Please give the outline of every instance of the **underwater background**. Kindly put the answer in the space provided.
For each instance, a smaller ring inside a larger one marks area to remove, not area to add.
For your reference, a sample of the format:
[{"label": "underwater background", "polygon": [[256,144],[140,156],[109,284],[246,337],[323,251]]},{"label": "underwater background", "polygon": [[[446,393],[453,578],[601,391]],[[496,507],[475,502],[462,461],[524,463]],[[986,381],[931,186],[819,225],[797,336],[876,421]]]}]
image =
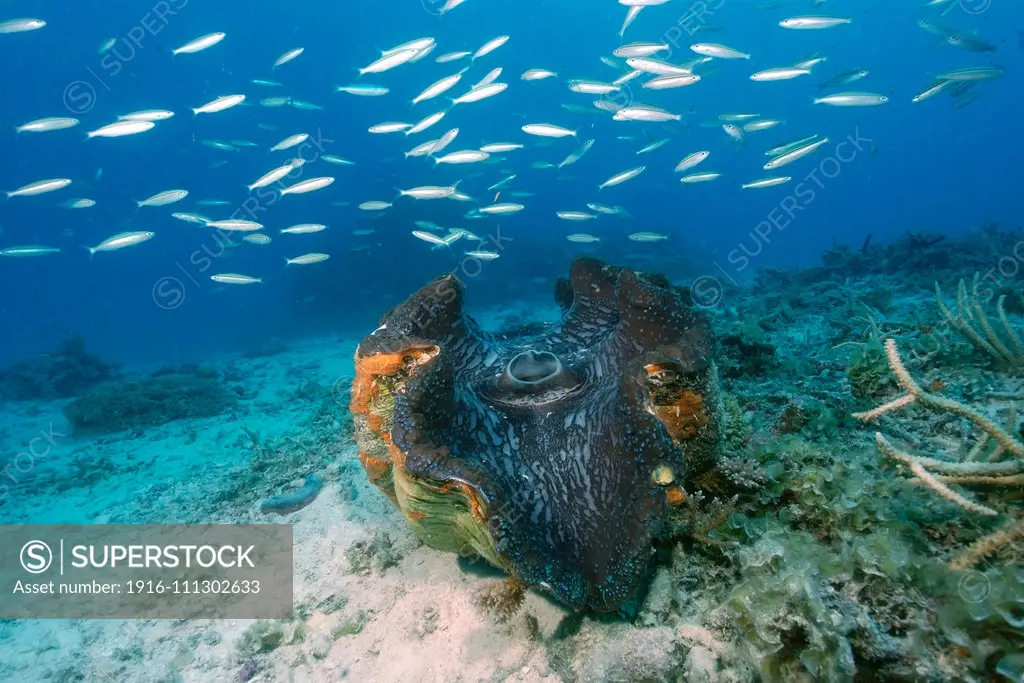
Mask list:
[{"label": "underwater background", "polygon": [[[286,522],[296,525],[296,618],[283,623],[18,621],[0,623],[0,680],[404,680],[412,671],[436,681],[1024,680],[1024,529],[1020,508],[1024,453],[1014,405],[1021,395],[1024,238],[1019,110],[1024,103],[1024,6],[1007,0],[719,0],[622,3],[611,0],[417,0],[250,3],[188,0],[63,3],[17,0],[2,5],[0,23],[36,16],[45,27],[0,28],[0,121],[0,344],[2,523]],[[722,479],[687,482],[685,514],[672,522],[649,587],[627,614],[582,616],[533,590],[505,615],[479,608],[476,590],[503,577],[423,544],[363,470],[350,403],[356,348],[387,312],[437,276],[452,273],[465,288],[467,312],[493,333],[560,318],[553,293],[577,256],[665,276],[709,322],[716,339]],[[677,67],[707,54],[689,46],[701,43],[743,52],[689,66],[701,80],[685,87],[651,90],[613,50],[638,41],[662,46],[647,55]],[[247,186],[297,153],[270,147],[301,132],[311,153],[292,180],[332,177],[326,188],[292,196],[251,192]],[[524,146],[474,163],[436,163],[408,151],[457,126],[448,153],[506,141]],[[136,135],[86,137],[130,112],[160,108],[175,113]],[[269,244],[172,216],[175,211],[259,221]],[[280,491],[303,490],[313,475],[324,484],[296,511],[268,518],[260,504]],[[381,73],[358,74],[395,45],[431,37],[426,53]],[[764,170],[771,147],[825,139],[829,142],[778,170]],[[43,431],[62,435],[25,473],[9,474],[20,452]],[[506,89],[475,102],[451,103],[497,66]],[[426,132],[371,134],[374,124],[417,121],[442,110],[445,116]],[[786,30],[779,21],[805,15],[851,20],[819,30]],[[464,199],[415,200],[398,192],[421,186],[449,187]],[[466,68],[459,84],[435,98],[410,104],[431,83]],[[615,110],[652,104],[670,120],[614,120]],[[886,339],[894,339],[924,398],[903,383]],[[809,62],[805,73],[757,83],[751,73]],[[844,92],[883,98],[867,107],[814,101]],[[246,101],[213,114],[192,109],[236,92]],[[528,135],[521,127],[540,122],[570,129],[569,137]],[[142,231],[155,234],[125,247],[101,248],[108,237]],[[571,90],[573,78],[605,85],[626,78],[602,95]],[[173,187],[189,193],[170,205],[137,205]],[[15,131],[45,117],[73,118],[64,128]],[[227,34],[204,50],[172,52],[214,31]],[[54,192],[25,189],[44,178],[72,181]],[[337,91],[339,85],[387,87],[379,96]],[[700,149],[708,160],[679,173],[675,164]],[[328,226],[313,234],[279,234],[296,223]],[[523,205],[507,215],[478,211],[500,201]],[[722,174],[704,182],[680,183],[681,175],[705,171]],[[616,174],[643,165],[638,176],[597,189]],[[411,234],[432,222],[443,245]],[[475,59],[471,53],[499,35],[510,39]],[[915,397],[880,414],[866,413],[905,394]],[[303,265],[285,262],[308,252],[330,258]],[[595,141],[579,160],[558,166],[587,140]],[[767,176],[791,178],[765,187],[742,187]],[[526,81],[520,74],[541,67],[552,77]],[[244,284],[210,279],[224,274],[260,280]],[[914,460],[918,455],[961,464],[959,468]],[[296,47],[304,51],[276,68],[273,62]]]}]

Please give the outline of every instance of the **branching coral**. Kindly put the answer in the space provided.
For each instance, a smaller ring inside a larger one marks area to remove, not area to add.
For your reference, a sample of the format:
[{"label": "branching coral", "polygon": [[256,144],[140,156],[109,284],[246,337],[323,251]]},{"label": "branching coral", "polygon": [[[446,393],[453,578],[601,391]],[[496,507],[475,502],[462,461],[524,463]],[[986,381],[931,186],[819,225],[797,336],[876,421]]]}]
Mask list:
[{"label": "branching coral", "polygon": [[979,274],[975,273],[969,293],[964,279],[959,280],[957,294],[957,312],[955,316],[944,303],[939,283],[935,284],[936,299],[939,310],[950,325],[972,344],[992,356],[998,361],[1007,363],[1014,368],[1024,366],[1024,344],[1010,324],[1005,311],[1005,294],[998,298],[996,307],[1000,325],[1013,348],[1012,352],[996,332],[982,306],[982,296],[979,292],[980,279]]},{"label": "branching coral", "polygon": [[[998,511],[952,489],[948,484],[1015,486],[1024,485],[1024,443],[1013,436],[1015,415],[1012,410],[1007,428],[1002,428],[977,410],[951,399],[924,391],[907,370],[900,357],[895,341],[891,338],[885,342],[885,351],[891,369],[905,394],[869,411],[854,414],[855,418],[868,422],[912,404],[918,404],[933,411],[948,413],[967,419],[981,431],[980,436],[963,460],[952,461],[914,455],[897,448],[878,431],[875,435],[876,443],[882,454],[909,467],[919,481],[945,499],[972,513],[994,517],[999,515]],[[1012,520],[1006,527],[978,541],[950,565],[955,569],[963,569],[974,565],[985,556],[1024,536],[1024,521]],[[995,442],[995,448],[985,454],[990,440]],[[1007,455],[1013,458],[1005,461],[1000,460]]]}]

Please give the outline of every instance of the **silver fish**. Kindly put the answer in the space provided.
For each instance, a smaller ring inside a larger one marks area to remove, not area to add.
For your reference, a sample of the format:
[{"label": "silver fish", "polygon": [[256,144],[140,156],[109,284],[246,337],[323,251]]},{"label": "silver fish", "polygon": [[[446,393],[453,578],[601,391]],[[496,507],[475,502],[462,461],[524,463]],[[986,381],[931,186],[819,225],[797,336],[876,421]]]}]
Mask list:
[{"label": "silver fish", "polygon": [[741,185],[741,189],[752,189],[772,187],[791,181],[791,177],[787,176],[781,176],[777,177],[769,177],[765,178]]},{"label": "silver fish", "polygon": [[660,122],[681,119],[681,115],[671,113],[659,108],[645,105],[633,105],[624,107],[615,112],[613,119],[619,121],[635,121]]},{"label": "silver fish", "polygon": [[576,136],[578,132],[550,124],[541,123],[537,124],[526,124],[520,128],[527,134],[542,137],[560,138],[561,137]]},{"label": "silver fish", "polygon": [[296,48],[286,52],[276,59],[271,68],[276,68],[293,60],[304,53],[304,48]]},{"label": "silver fish", "polygon": [[49,117],[35,120],[34,120],[18,126],[14,130],[18,133],[27,132],[46,132],[67,129],[79,125],[80,121],[78,119],[69,117]]},{"label": "silver fish", "polygon": [[473,61],[488,54],[505,44],[510,38],[508,35],[501,35],[487,42],[476,51],[471,57],[471,61]]},{"label": "silver fish", "polygon": [[434,158],[434,164],[454,164],[473,163],[485,160],[491,157],[489,153],[478,150],[460,150],[462,151],[453,152],[443,156]]},{"label": "silver fish", "polygon": [[27,18],[23,19],[16,19],[0,22],[0,34],[18,33],[37,30],[47,26],[46,22],[42,20],[33,18]]},{"label": "silver fish", "polygon": [[690,46],[690,49],[695,53],[710,57],[722,59],[750,59],[752,55],[744,53],[724,45],[709,43],[697,43]]},{"label": "silver fish", "polygon": [[508,83],[489,83],[483,85],[477,86],[466,93],[452,100],[452,104],[456,104],[474,102],[494,96],[502,92],[507,89]]},{"label": "silver fish", "polygon": [[773,158],[763,166],[763,170],[773,170],[789,164],[802,158],[812,153],[825,144],[829,143],[829,138],[826,137],[796,148],[778,156]]},{"label": "silver fish", "polygon": [[408,196],[417,199],[438,199],[450,197],[456,190],[456,186],[422,186],[413,188],[406,190],[399,189],[399,196]]},{"label": "silver fish", "polygon": [[411,61],[420,55],[421,50],[414,48],[407,48],[389,53],[385,53],[379,58],[367,66],[358,70],[359,76],[369,73],[382,73],[407,63]]},{"label": "silver fish", "polygon": [[323,224],[299,224],[280,230],[281,234],[310,234],[323,231],[327,229],[327,226]]},{"label": "silver fish", "polygon": [[329,254],[319,253],[309,253],[290,259],[286,259],[286,265],[304,265],[318,263],[325,261],[329,258]]},{"label": "silver fish", "polygon": [[309,138],[309,134],[305,133],[300,133],[287,137],[271,147],[270,151],[282,151],[296,146],[304,142]]},{"label": "silver fish", "polygon": [[184,54],[191,54],[205,50],[219,43],[225,38],[226,34],[222,32],[218,32],[205,35],[195,39],[171,51],[173,55]]},{"label": "silver fish", "polygon": [[280,195],[299,194],[304,194],[327,187],[336,180],[332,177],[317,177],[304,180],[285,188],[280,191]]},{"label": "silver fish", "polygon": [[756,72],[750,76],[750,80],[757,82],[769,82],[794,79],[800,76],[811,74],[811,69],[804,69],[793,67],[776,67]]},{"label": "silver fish", "polygon": [[644,166],[640,166],[638,167],[632,168],[614,175],[599,185],[599,190],[609,187],[621,184],[638,176],[645,171],[646,167]]},{"label": "silver fish", "polygon": [[577,221],[584,221],[598,218],[595,215],[579,211],[558,211],[556,213],[557,217],[564,220]]},{"label": "silver fish", "polygon": [[176,189],[162,192],[155,194],[148,198],[141,201],[136,202],[138,207],[156,207],[163,206],[180,201],[189,195],[188,190]]},{"label": "silver fish", "polygon": [[91,255],[97,252],[104,252],[113,251],[140,244],[151,239],[155,236],[155,232],[145,231],[136,231],[117,234],[103,241],[95,247],[89,247],[87,248]]},{"label": "silver fish", "polygon": [[226,273],[224,274],[216,274],[211,276],[210,279],[218,283],[231,284],[248,284],[261,283],[263,282],[262,278],[257,278],[245,275],[234,273]]},{"label": "silver fish", "polygon": [[841,107],[852,107],[875,106],[887,103],[889,99],[887,96],[875,93],[859,92],[844,92],[813,99],[814,104],[823,104]]},{"label": "silver fish", "polygon": [[682,172],[694,167],[705,160],[710,156],[710,151],[704,150],[692,153],[681,160],[674,170],[676,172]]},{"label": "silver fish", "polygon": [[254,231],[261,230],[264,226],[260,223],[253,221],[242,219],[225,219],[227,220],[211,221],[206,224],[209,227],[221,230],[234,231]]},{"label": "silver fish", "polygon": [[243,94],[235,94],[219,97],[199,107],[193,108],[193,112],[197,115],[203,113],[214,113],[223,111],[241,104],[247,97]]},{"label": "silver fish", "polygon": [[290,164],[286,164],[268,172],[247,187],[251,191],[255,189],[265,187],[283,178],[296,168]]},{"label": "silver fish", "polygon": [[434,98],[446,92],[457,84],[462,79],[462,71],[440,79],[425,89],[419,94],[411,100],[412,105],[420,102]]},{"label": "silver fish", "polygon": [[0,249],[0,255],[10,257],[26,257],[61,253],[61,248],[48,247],[36,245],[26,245]]},{"label": "silver fish", "polygon": [[497,203],[482,207],[477,210],[482,214],[495,215],[507,215],[513,213],[517,213],[521,211],[525,208],[524,205],[515,203]]},{"label": "silver fish", "polygon": [[596,141],[593,139],[588,139],[575,151],[568,155],[563,161],[558,164],[558,168],[562,168],[565,166],[578,162],[591,148]]},{"label": "silver fish", "polygon": [[639,57],[648,57],[659,52],[670,50],[668,43],[644,43],[636,42],[621,46],[613,51],[613,55],[620,58]]},{"label": "silver fish", "polygon": [[26,196],[33,196],[47,193],[59,190],[66,187],[72,183],[71,179],[61,178],[38,181],[28,184],[11,191],[6,192],[7,198]]},{"label": "silver fish", "polygon": [[129,121],[117,121],[87,133],[87,138],[101,137],[106,138],[112,138],[132,135],[148,131],[155,127],[154,121]]},{"label": "silver fish", "polygon": [[442,119],[446,115],[447,111],[440,111],[426,117],[405,131],[406,136],[420,132],[434,125]]},{"label": "silver fish", "polygon": [[778,22],[778,25],[783,28],[799,30],[807,30],[824,29],[852,23],[851,19],[847,18],[818,16],[799,16],[785,19]]}]

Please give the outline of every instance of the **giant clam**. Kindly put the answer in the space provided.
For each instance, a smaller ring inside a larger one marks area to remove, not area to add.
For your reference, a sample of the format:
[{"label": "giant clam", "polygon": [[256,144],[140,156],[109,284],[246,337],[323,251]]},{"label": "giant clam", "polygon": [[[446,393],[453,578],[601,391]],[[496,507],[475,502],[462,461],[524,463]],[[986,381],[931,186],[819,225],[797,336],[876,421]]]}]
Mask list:
[{"label": "giant clam", "polygon": [[426,544],[441,550],[481,556],[522,584],[547,592],[572,609],[616,610],[633,597],[650,573],[654,542],[664,533],[668,516],[685,498],[684,484],[714,466],[720,434],[712,335],[705,317],[691,306],[686,291],[672,286],[664,277],[612,266],[588,257],[574,260],[569,278],[560,280],[554,294],[563,312],[561,321],[503,334],[488,333],[463,312],[464,285],[453,275],[439,277],[383,316],[379,327],[357,347],[351,404],[362,463],[371,481],[393,500],[415,532]]}]

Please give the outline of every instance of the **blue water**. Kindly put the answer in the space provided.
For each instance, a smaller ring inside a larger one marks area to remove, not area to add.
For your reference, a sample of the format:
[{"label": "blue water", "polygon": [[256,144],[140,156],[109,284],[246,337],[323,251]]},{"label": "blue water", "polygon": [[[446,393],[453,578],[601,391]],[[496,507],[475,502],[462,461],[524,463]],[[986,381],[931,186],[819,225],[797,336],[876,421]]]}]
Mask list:
[{"label": "blue water", "polygon": [[[568,112],[563,102],[588,107],[593,97],[571,93],[558,81],[522,82],[518,74],[537,66],[566,77],[611,80],[618,74],[597,60],[617,47],[625,8],[613,2],[472,0],[441,17],[417,0],[265,3],[170,1],[177,12],[160,21],[152,3],[123,0],[112,3],[15,2],[4,5],[2,18],[39,16],[49,23],[43,30],[0,36],[0,118],[11,127],[44,116],[78,116],[83,124],[67,131],[0,136],[0,188],[9,190],[43,178],[68,177],[76,182],[61,192],[0,203],[0,247],[29,244],[63,247],[63,255],[0,260],[0,365],[54,347],[64,333],[83,334],[96,354],[125,362],[182,359],[247,348],[270,336],[366,332],[383,311],[438,274],[460,268],[465,242],[438,252],[410,236],[415,219],[511,238],[496,261],[466,266],[472,304],[483,307],[519,299],[544,300],[574,254],[592,254],[620,264],[661,270],[678,282],[702,276],[748,280],[758,267],[812,265],[835,242],[858,246],[870,233],[877,242],[896,239],[908,230],[958,234],[986,223],[1017,224],[1024,208],[1018,169],[1024,146],[1017,116],[1022,103],[1024,5],[1006,0],[967,2],[936,21],[979,34],[999,49],[976,53],[938,44],[914,22],[938,14],[913,3],[831,1],[821,11],[853,18],[853,24],[822,31],[785,31],[776,25],[781,18],[810,11],[807,2],[763,11],[747,0],[727,0],[706,20],[724,29],[681,38],[669,61],[690,60],[689,42],[720,42],[753,54],[751,61],[726,61],[696,86],[650,94],[631,82],[636,99],[686,115],[681,123],[642,124]],[[296,131],[324,137],[326,152],[356,161],[352,168],[317,162],[306,175],[334,175],[338,181],[325,191],[283,198],[258,216],[275,240],[268,247],[244,244],[223,254],[209,229],[171,219],[171,211],[194,211],[224,219],[248,197],[245,186],[290,156],[265,149]],[[493,99],[459,106],[431,130],[416,136],[367,134],[369,125],[391,120],[414,122],[446,105],[442,98],[412,107],[407,102],[429,84],[469,63],[434,64],[435,55],[476,48],[501,33],[512,40],[474,65],[450,95],[457,95],[499,65],[510,89]],[[506,167],[519,175],[512,189],[535,192],[520,215],[474,221],[461,218],[472,204],[404,199],[381,217],[370,220],[355,208],[363,200],[393,200],[396,187],[449,183],[482,170],[459,188],[486,203],[485,188],[504,177]],[[834,170],[824,162],[835,146],[782,170],[795,181],[770,189],[740,190],[739,184],[761,178],[765,149],[816,133],[836,143],[850,136],[872,140]],[[503,140],[528,144],[499,164],[433,168],[427,159],[403,159],[401,153],[456,126],[462,131],[450,151]],[[387,97],[363,98],[334,92],[384,49],[424,35],[437,38],[438,50],[418,63],[358,80],[392,88]],[[945,94],[916,105],[909,100],[942,71],[994,64],[1006,70],[1004,79],[979,84],[980,99],[959,110]],[[882,107],[843,109],[812,105],[818,84],[841,71],[868,68],[870,77],[844,89],[885,93],[891,101]],[[537,141],[518,130],[525,122],[551,122],[598,140],[584,160],[562,171],[529,169],[531,161],[559,162],[579,144],[573,140]],[[84,140],[85,132],[114,121],[119,114],[146,108],[171,108],[177,115],[138,137]],[[678,2],[646,9],[626,33],[625,41],[663,41],[689,6]],[[740,149],[719,129],[700,126],[725,112],[749,112],[786,120],[785,126],[751,134]],[[776,83],[751,83],[752,71],[794,63],[818,52],[829,59],[808,77]],[[726,174],[713,183],[682,187],[672,169],[683,156],[700,148],[713,153],[700,169]],[[153,230],[157,238],[136,247],[91,257],[83,248],[124,230]],[[625,206],[634,217],[567,223],[554,217],[555,210],[581,210],[592,201]],[[815,194],[787,223],[778,206],[821,163]],[[189,108],[238,91],[254,105],[194,118]],[[169,50],[212,30],[227,32],[224,42],[200,54],[172,56]],[[134,201],[178,186],[191,191],[189,198],[173,206],[135,210]],[[259,98],[285,94],[323,106],[322,112],[260,107]],[[210,274],[236,271],[265,278],[262,286],[217,286]],[[598,192],[596,184],[640,162],[648,171],[628,184]],[[249,139],[262,147],[223,153],[200,144],[202,139]],[[315,251],[331,253],[327,263],[285,268],[284,257]],[[280,228],[302,222],[325,222],[331,229],[314,235],[276,235]],[[672,136],[669,146],[637,158],[645,132],[653,139]],[[642,230],[669,234],[665,243],[634,243],[625,235]],[[55,205],[71,197],[93,197],[95,208],[68,211]],[[295,46],[306,53],[272,73],[273,59]],[[563,239],[569,232],[593,232],[602,242],[583,246]],[[280,80],[284,88],[252,86],[253,77]],[[228,200],[226,207],[196,207],[204,197]],[[96,48],[116,36],[115,51],[102,58]],[[753,255],[741,269],[735,254],[743,248]],[[373,227],[373,236],[355,237],[351,230]]]}]

